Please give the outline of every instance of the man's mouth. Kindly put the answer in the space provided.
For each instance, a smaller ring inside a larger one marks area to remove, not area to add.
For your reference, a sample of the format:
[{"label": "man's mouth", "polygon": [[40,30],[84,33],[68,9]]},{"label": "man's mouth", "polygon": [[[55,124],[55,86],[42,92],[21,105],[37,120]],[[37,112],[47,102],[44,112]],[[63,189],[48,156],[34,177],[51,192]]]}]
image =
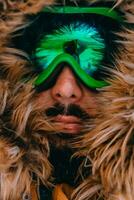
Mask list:
[{"label": "man's mouth", "polygon": [[88,113],[83,110],[80,106],[73,104],[71,104],[67,106],[65,106],[61,104],[55,104],[55,105],[47,109],[45,113],[46,113],[46,116],[50,119],[55,130],[55,132],[56,132],[62,135],[66,135],[68,137],[77,135],[83,132],[84,123],[89,119],[89,117]]},{"label": "man's mouth", "polygon": [[66,134],[72,134],[74,135],[79,134],[82,128],[82,123],[80,119],[74,116],[66,115],[57,115],[57,116],[53,118],[52,122],[54,123],[57,128],[58,129],[62,132]]}]

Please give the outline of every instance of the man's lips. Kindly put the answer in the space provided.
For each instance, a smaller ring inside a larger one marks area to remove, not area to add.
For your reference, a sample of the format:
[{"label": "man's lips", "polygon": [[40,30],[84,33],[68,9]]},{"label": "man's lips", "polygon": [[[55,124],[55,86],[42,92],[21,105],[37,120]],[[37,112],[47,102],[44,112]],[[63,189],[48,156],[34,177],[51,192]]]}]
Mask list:
[{"label": "man's lips", "polygon": [[62,132],[70,134],[78,134],[80,132],[81,128],[81,122],[79,118],[73,116],[59,115],[56,117],[54,117],[52,121],[53,121],[58,128]]},{"label": "man's lips", "polygon": [[80,123],[80,119],[76,117],[72,116],[60,115],[58,115],[55,119],[56,122],[71,123]]}]

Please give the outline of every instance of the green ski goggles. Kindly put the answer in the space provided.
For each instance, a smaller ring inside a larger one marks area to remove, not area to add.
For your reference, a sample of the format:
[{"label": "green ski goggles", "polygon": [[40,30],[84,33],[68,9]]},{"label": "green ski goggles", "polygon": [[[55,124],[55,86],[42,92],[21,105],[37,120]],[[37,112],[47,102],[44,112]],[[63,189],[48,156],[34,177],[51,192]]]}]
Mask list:
[{"label": "green ski goggles", "polygon": [[[89,25],[83,22],[77,22],[57,28],[50,34],[45,34],[42,38],[38,44],[34,54],[38,64],[42,68],[42,72],[38,76],[34,83],[35,86],[38,87],[44,83],[47,80],[60,64],[65,63],[72,68],[72,69],[79,78],[87,87],[95,89],[104,87],[108,85],[108,83],[100,77],[96,77],[97,71],[103,70],[102,69],[101,63],[104,58],[105,44],[104,40],[101,36],[96,28]],[[107,7],[89,7],[91,8],[83,7],[48,7],[41,11],[46,13],[67,14],[67,15],[74,14],[95,14],[103,16],[108,17],[118,22],[122,22],[123,20],[119,13]]]}]

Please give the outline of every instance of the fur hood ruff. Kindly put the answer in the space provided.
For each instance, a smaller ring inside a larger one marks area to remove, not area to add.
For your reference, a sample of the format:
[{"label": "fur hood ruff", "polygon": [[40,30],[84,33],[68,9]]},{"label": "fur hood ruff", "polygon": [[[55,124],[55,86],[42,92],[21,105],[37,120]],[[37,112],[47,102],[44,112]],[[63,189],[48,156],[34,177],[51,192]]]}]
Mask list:
[{"label": "fur hood ruff", "polygon": [[[13,0],[4,0],[0,2],[0,94],[0,200],[16,200],[25,199],[27,194],[30,194],[30,188],[33,181],[38,184],[39,179],[47,186],[51,186],[51,175],[52,167],[48,160],[49,152],[49,143],[48,138],[43,136],[42,132],[53,130],[49,123],[42,118],[41,111],[35,109],[37,108],[31,103],[35,95],[33,90],[31,81],[26,81],[22,82],[25,76],[32,73],[32,69],[30,61],[26,53],[16,48],[10,41],[14,41],[18,34],[23,33],[24,29],[28,26],[30,22],[27,18],[28,14],[32,16],[39,12],[43,7],[55,4],[52,0]],[[79,150],[78,156],[85,156],[86,158],[84,165],[88,167],[88,163],[92,163],[92,167],[91,173],[74,192],[73,199],[82,200],[95,200],[99,199],[106,200],[133,200],[134,198],[134,123],[134,32],[132,24],[134,23],[134,0],[89,0],[90,4],[100,2],[105,3],[112,2],[114,7],[118,9],[124,14],[126,23],[131,25],[122,25],[122,31],[116,34],[122,38],[118,41],[121,45],[120,52],[116,59],[116,70],[113,71],[113,77],[109,81],[111,84],[100,92],[99,97],[101,101],[100,112],[95,122],[96,124],[92,130],[88,131],[80,141],[75,144]],[[37,177],[34,181],[34,175]],[[32,80],[35,78],[33,74]]]}]

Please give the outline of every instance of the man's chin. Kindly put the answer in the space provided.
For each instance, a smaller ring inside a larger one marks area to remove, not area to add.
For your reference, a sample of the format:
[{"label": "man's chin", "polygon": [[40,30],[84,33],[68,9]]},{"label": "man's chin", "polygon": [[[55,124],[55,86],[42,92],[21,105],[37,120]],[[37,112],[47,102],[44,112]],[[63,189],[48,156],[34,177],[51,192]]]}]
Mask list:
[{"label": "man's chin", "polygon": [[73,144],[75,140],[76,142],[77,137],[81,134],[79,133],[75,134],[71,134],[67,132],[58,132],[60,133],[56,133],[52,135],[47,136],[49,137],[49,143],[59,149],[68,148],[73,148]]},{"label": "man's chin", "polygon": [[67,140],[77,138],[75,137],[80,134],[76,133],[78,134],[74,134],[66,132],[59,132],[61,133],[57,133],[57,136],[60,138]]}]

